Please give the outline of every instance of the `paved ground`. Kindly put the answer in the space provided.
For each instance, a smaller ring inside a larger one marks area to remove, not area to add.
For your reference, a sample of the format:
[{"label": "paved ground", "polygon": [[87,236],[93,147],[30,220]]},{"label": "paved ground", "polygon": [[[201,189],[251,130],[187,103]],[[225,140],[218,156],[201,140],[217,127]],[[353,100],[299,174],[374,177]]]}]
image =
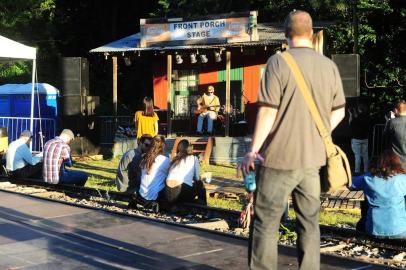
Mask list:
[{"label": "paved ground", "polygon": [[[242,239],[236,239],[211,233],[194,230],[147,220],[119,216],[106,213],[102,211],[85,209],[4,192],[0,192],[0,269],[110,269],[247,269],[246,251],[247,247],[247,241]],[[376,266],[330,256],[323,256],[321,269],[389,269],[382,266]],[[280,247],[279,269],[296,269],[295,249],[286,247]]]}]

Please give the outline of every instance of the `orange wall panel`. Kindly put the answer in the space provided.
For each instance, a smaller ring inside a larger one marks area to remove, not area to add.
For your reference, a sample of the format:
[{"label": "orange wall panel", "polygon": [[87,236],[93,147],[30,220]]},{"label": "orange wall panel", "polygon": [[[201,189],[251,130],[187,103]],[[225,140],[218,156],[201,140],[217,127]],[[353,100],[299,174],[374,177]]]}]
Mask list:
[{"label": "orange wall panel", "polygon": [[204,71],[200,72],[199,77],[199,85],[203,85],[214,84],[218,82],[218,77],[217,70],[213,71],[205,72]]},{"label": "orange wall panel", "polygon": [[244,94],[246,99],[244,103],[247,103],[248,100],[250,103],[254,103],[257,101],[258,91],[260,83],[260,65],[251,65],[253,66],[248,66],[244,67]]},{"label": "orange wall panel", "polygon": [[167,109],[168,87],[168,82],[166,74],[166,66],[164,65],[164,61],[160,62],[154,67],[153,84],[154,106],[158,108],[159,109]]}]

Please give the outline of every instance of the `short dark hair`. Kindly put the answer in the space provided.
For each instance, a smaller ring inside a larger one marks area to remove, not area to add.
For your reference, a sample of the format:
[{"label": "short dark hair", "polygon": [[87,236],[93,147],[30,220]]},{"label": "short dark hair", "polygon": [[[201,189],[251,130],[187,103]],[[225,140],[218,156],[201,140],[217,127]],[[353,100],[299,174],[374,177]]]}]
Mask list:
[{"label": "short dark hair", "polygon": [[401,113],[405,113],[406,111],[406,102],[403,100],[402,100],[398,102],[395,107],[398,112]]},{"label": "short dark hair", "polygon": [[138,140],[138,145],[146,143],[145,142],[145,141],[149,141],[151,142],[153,137],[151,135],[147,134],[143,134]]},{"label": "short dark hair", "polygon": [[309,13],[306,12],[301,10],[295,10],[291,12],[290,12],[287,17],[286,17],[284,26],[285,32],[285,37],[287,38],[291,38],[296,36],[298,37],[302,36],[306,36],[312,33],[313,26],[312,25],[312,19]]}]

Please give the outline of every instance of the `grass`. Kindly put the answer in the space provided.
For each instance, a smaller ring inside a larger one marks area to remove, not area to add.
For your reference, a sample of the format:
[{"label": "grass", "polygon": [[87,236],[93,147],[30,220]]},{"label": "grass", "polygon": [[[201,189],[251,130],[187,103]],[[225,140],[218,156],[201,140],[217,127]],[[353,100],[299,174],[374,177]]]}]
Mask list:
[{"label": "grass", "polygon": [[201,167],[201,173],[208,172],[212,172],[212,177],[222,178],[229,179],[236,179],[236,167],[231,165],[220,165],[222,164],[216,165],[212,165],[202,164]]},{"label": "grass", "polygon": [[[111,190],[114,190],[116,171],[120,159],[118,158],[113,159],[109,160],[93,160],[89,158],[84,159],[80,159],[75,162],[75,169],[81,170],[87,172],[90,176],[88,181],[86,184],[87,187],[98,188],[103,188]],[[224,165],[211,165],[201,164],[201,174],[205,172],[212,172],[212,177],[219,178],[232,179],[236,179],[236,168],[232,166]]]},{"label": "grass", "polygon": [[86,187],[94,188],[111,190],[113,191],[117,191],[115,183],[116,172],[117,166],[118,168],[119,159],[103,160],[80,159],[74,163],[74,167],[75,169],[87,172],[90,175],[86,184]]},{"label": "grass", "polygon": [[229,209],[234,210],[242,210],[243,205],[240,201],[236,200],[231,200],[221,199],[209,197],[208,196],[207,201],[208,205],[214,207]]},{"label": "grass", "polygon": [[[75,169],[84,171],[89,173],[89,178],[86,184],[87,187],[117,191],[115,183],[116,171],[119,161],[119,159],[104,160],[93,160],[89,158],[84,158],[82,159],[78,159],[75,163]],[[356,222],[360,219],[360,209],[343,210],[331,209],[332,210],[325,209],[320,212],[320,224],[331,225],[342,225],[355,226]],[[234,166],[224,165],[208,165],[202,164],[201,169],[201,174],[208,171],[212,172],[213,177],[228,179],[236,179],[236,169]],[[208,197],[208,205],[214,207],[236,210],[241,210],[243,206],[243,201],[222,199]],[[293,221],[295,218],[295,214],[293,209],[289,209],[289,216]]]},{"label": "grass", "polygon": [[[356,222],[357,223],[361,216],[360,211],[360,209],[324,209],[320,211],[319,223],[325,225],[346,225],[355,227]],[[296,219],[296,217],[295,213],[293,209],[289,209],[289,218],[292,220]]]}]

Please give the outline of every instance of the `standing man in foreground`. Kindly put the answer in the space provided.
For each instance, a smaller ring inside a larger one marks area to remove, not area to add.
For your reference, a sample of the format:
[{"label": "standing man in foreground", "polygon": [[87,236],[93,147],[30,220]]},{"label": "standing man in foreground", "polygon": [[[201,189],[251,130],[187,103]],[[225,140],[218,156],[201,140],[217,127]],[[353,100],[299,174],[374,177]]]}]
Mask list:
[{"label": "standing man in foreground", "polygon": [[71,184],[80,186],[84,186],[86,182],[88,177],[87,173],[80,171],[66,170],[65,166],[72,167],[73,163],[70,154],[70,149],[69,144],[74,140],[74,136],[73,132],[69,129],[64,129],[61,134],[53,139],[48,141],[44,146],[44,153],[43,176],[44,181],[53,184]]},{"label": "standing man in foreground", "polygon": [[[284,211],[290,194],[292,194],[294,207],[296,215],[298,239],[297,244],[299,265],[300,269],[310,269],[315,270],[320,268],[320,234],[319,229],[320,183],[319,171],[320,167],[326,164],[326,151],[325,146],[294,77],[287,64],[278,53],[269,58],[261,83],[258,100],[259,108],[251,148],[240,165],[245,175],[250,169],[254,169],[254,160],[260,157],[259,150],[264,158],[257,181],[257,191],[255,195],[255,213],[249,248],[249,269],[277,269],[277,249],[279,222]],[[285,22],[285,34],[290,49],[288,51],[297,63],[310,89],[324,124],[331,132],[345,116],[345,99],[338,69],[332,61],[312,49],[312,19],[307,12],[297,10],[290,13]]]}]

